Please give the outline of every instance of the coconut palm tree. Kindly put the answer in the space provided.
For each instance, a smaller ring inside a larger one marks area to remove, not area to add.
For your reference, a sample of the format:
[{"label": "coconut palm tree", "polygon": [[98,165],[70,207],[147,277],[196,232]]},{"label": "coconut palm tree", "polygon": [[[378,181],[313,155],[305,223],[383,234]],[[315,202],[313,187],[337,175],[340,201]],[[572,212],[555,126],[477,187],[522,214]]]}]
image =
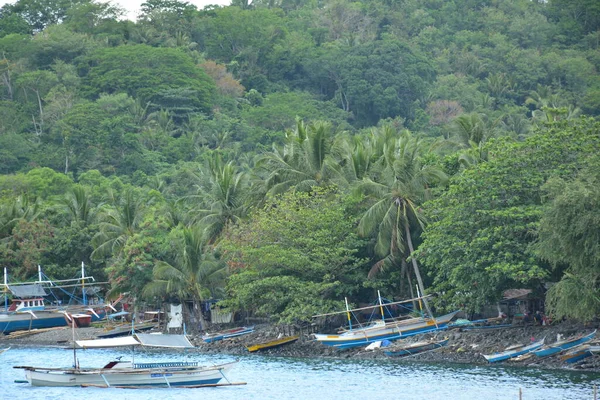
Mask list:
[{"label": "coconut palm tree", "polygon": [[216,261],[206,246],[207,242],[204,235],[205,228],[199,224],[182,229],[178,240],[174,245],[177,254],[172,262],[158,261],[153,268],[153,281],[147,284],[144,289],[144,295],[148,297],[156,296],[165,297],[174,297],[184,302],[190,299],[193,303],[193,308],[196,312],[195,317],[202,323],[201,330],[205,324],[200,311],[200,304],[203,300],[221,295],[224,285],[224,279],[226,275],[226,264]]},{"label": "coconut palm tree", "polygon": [[331,123],[319,121],[307,125],[297,117],[295,130],[286,132],[286,142],[282,148],[274,147],[272,151],[259,158],[256,165],[267,173],[265,183],[270,194],[281,194],[291,188],[301,191],[309,191],[312,187],[344,182],[338,163],[333,156],[335,151]]},{"label": "coconut palm tree", "polygon": [[28,196],[24,195],[15,198],[12,202],[3,204],[0,205],[0,239],[4,238],[12,234],[13,229],[20,220],[32,221],[37,219],[41,213],[40,203],[37,198],[32,199]]},{"label": "coconut palm tree", "polygon": [[95,216],[95,209],[91,201],[91,197],[86,189],[80,185],[75,185],[69,190],[61,201],[62,208],[69,216],[72,224],[76,224],[80,226],[85,226],[91,223]]},{"label": "coconut palm tree", "polygon": [[412,257],[414,250],[412,235],[414,231],[424,229],[425,222],[419,207],[428,197],[430,184],[444,183],[447,177],[441,170],[433,166],[422,164],[420,159],[423,143],[408,132],[404,132],[399,138],[390,140],[385,146],[383,157],[377,164],[379,169],[376,174],[376,180],[365,178],[357,188],[373,200],[373,204],[365,213],[359,223],[359,233],[363,236],[377,234],[375,252],[381,258],[371,270],[370,275],[376,274],[386,267],[402,265],[403,260],[411,262],[421,293],[426,293],[416,258]]},{"label": "coconut palm tree", "polygon": [[99,215],[100,220],[99,231],[92,239],[92,243],[94,250],[91,255],[91,259],[100,259],[104,257],[117,256],[126,244],[128,238],[132,236],[139,229],[143,216],[142,211],[142,199],[131,189],[126,191],[120,199],[115,199],[115,204],[111,207],[103,210]]},{"label": "coconut palm tree", "polygon": [[221,156],[217,153],[213,153],[206,166],[193,176],[197,182],[197,195],[186,197],[186,201],[200,201],[200,207],[191,209],[191,223],[198,223],[204,226],[206,237],[210,243],[214,243],[227,225],[236,223],[245,216],[248,210],[248,202],[249,186],[247,173],[239,171],[233,162],[224,163]]}]

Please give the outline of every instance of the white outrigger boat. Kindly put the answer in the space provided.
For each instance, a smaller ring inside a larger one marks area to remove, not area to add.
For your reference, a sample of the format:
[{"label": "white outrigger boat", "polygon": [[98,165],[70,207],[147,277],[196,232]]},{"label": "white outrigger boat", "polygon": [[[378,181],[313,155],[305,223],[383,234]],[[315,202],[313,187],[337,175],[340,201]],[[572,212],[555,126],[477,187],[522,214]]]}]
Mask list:
[{"label": "white outrigger boat", "polygon": [[[419,334],[438,331],[446,329],[449,323],[460,311],[456,311],[439,317],[428,317],[424,316],[408,318],[403,320],[385,320],[383,308],[389,306],[415,301],[419,301],[425,299],[425,297],[420,297],[408,300],[384,304],[379,294],[379,304],[372,306],[350,310],[346,299],[346,311],[332,313],[319,315],[314,317],[320,317],[345,313],[348,317],[349,329],[336,334],[313,334],[316,341],[320,342],[325,345],[332,346],[340,349],[344,349],[367,345],[374,342],[386,339],[391,341]],[[356,311],[371,309],[380,307],[382,318],[367,325],[356,328],[352,327],[350,314]]]},{"label": "white outrigger boat", "polygon": [[[192,388],[214,386],[240,385],[246,383],[231,383],[225,375],[238,361],[212,366],[203,366],[196,362],[170,362],[136,363],[129,361],[112,361],[100,368],[80,368],[75,354],[75,367],[63,368],[23,366],[17,366],[13,368],[24,369],[27,382],[33,386],[92,387],[134,388],[143,387],[179,387]],[[138,334],[133,337],[76,341],[76,346],[80,348],[89,348],[131,346],[141,345],[155,347],[186,348],[194,347],[189,341],[185,335]],[[223,379],[226,383],[220,383]]]}]

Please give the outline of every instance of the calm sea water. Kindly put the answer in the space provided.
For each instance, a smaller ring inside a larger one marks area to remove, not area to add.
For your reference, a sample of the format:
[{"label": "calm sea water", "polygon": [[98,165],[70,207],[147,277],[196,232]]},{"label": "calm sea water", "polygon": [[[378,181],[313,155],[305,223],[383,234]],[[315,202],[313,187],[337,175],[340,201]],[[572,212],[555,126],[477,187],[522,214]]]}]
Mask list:
[{"label": "calm sea water", "polygon": [[[65,388],[41,388],[13,382],[24,379],[24,371],[11,368],[18,365],[69,367],[73,360],[73,351],[57,348],[14,347],[0,356],[0,400],[66,399],[97,400],[103,399],[134,400],[200,399],[205,400],[244,400],[248,399],[273,400],[301,399],[314,400],[336,400],[345,399],[376,400],[399,399],[403,400],[438,399],[472,400],[517,399],[521,388],[524,400],[568,400],[593,399],[594,384],[600,386],[600,374],[581,372],[557,372],[496,366],[433,365],[394,359],[369,361],[276,358],[252,354],[239,358],[239,364],[227,374],[231,382],[248,382],[245,386],[193,389],[173,389],[161,388],[139,389]],[[190,352],[148,352],[136,350],[135,361],[197,361],[207,364],[216,364],[236,360],[234,356],[206,355]],[[119,356],[131,357],[131,351],[99,349],[77,352],[81,367],[97,367]]]}]

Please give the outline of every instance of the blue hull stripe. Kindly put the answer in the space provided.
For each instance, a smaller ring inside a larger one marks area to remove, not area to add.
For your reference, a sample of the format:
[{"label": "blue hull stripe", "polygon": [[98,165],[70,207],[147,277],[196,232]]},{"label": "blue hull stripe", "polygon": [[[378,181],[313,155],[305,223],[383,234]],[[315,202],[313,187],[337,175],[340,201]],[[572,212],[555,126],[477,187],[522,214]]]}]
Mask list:
[{"label": "blue hull stripe", "polygon": [[67,323],[63,315],[60,315],[60,317],[52,318],[47,318],[27,320],[0,322],[0,332],[7,334],[14,331],[23,330],[28,330],[31,323],[31,329],[36,329],[66,326]]},{"label": "blue hull stripe", "polygon": [[423,333],[438,331],[447,329],[447,325],[440,325],[437,327],[434,326],[430,327],[426,327],[403,332],[399,334],[395,333],[386,334],[373,336],[365,338],[346,340],[322,342],[323,344],[342,349],[346,349],[366,345],[377,341],[386,339],[389,340],[395,340]]}]

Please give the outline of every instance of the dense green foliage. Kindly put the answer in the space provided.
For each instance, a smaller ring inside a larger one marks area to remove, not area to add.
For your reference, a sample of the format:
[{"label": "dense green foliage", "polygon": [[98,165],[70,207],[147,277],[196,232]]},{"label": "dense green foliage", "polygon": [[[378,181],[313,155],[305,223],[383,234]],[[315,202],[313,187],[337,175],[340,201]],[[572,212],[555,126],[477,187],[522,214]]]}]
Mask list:
[{"label": "dense green foliage", "polygon": [[198,8],[176,0],[148,0],[136,22],[121,19],[122,9],[94,0],[21,0],[0,7],[0,261],[15,279],[27,279],[40,263],[49,274],[66,279],[77,275],[82,260],[100,280],[110,280],[109,296],[124,292],[149,302],[219,298],[231,308],[285,322],[306,321],[313,314],[335,310],[346,296],[354,303],[370,302],[377,288],[389,298],[414,296],[414,286],[436,295],[437,309],[459,307],[475,312],[500,299],[505,288],[530,288],[541,294],[548,286],[548,309],[558,317],[593,318],[599,309],[598,224],[597,184],[600,125],[593,117],[600,115],[600,7],[593,1],[472,0],[272,2],[233,1],[233,6]]}]

